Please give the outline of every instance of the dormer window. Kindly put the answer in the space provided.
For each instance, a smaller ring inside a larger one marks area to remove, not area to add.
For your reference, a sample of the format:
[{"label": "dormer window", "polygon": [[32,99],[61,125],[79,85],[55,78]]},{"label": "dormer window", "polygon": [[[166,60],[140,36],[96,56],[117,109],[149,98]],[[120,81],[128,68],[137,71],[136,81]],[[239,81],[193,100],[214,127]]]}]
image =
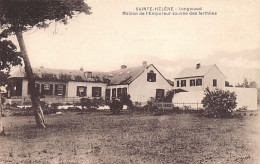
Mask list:
[{"label": "dormer window", "polygon": [[156,72],[155,74],[152,70],[148,73],[147,74],[147,81],[150,82],[156,82]]},{"label": "dormer window", "polygon": [[90,79],[92,78],[92,72],[87,72],[87,78]]}]

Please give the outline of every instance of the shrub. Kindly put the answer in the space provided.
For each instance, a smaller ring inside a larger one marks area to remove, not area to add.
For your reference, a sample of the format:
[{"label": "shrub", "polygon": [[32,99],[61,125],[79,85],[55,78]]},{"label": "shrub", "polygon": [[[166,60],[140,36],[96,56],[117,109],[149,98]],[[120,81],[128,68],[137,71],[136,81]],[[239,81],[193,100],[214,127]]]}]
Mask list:
[{"label": "shrub", "polygon": [[211,117],[226,117],[231,116],[231,115],[237,104],[236,101],[236,95],[234,92],[226,91],[218,89],[214,91],[210,91],[207,87],[205,91],[204,90],[205,96],[202,101],[203,106],[205,109],[205,115]]},{"label": "shrub", "polygon": [[147,102],[147,105],[148,111],[153,112],[157,112],[158,111],[158,107],[157,106],[158,100],[155,98],[151,97]]},{"label": "shrub", "polygon": [[115,101],[114,99],[110,105],[110,109],[113,115],[114,114],[119,114],[123,107],[123,105],[119,100],[115,99]]},{"label": "shrub", "polygon": [[128,95],[125,94],[121,96],[123,97],[120,98],[120,102],[124,105],[127,105],[131,110],[133,106],[133,105],[132,101],[131,101],[129,93]]},{"label": "shrub", "polygon": [[83,110],[85,106],[88,110],[91,109],[95,109],[99,107],[100,106],[102,106],[106,104],[104,99],[102,98],[97,98],[99,99],[95,98],[93,99],[85,98],[81,98],[80,101],[80,103],[82,107]]}]

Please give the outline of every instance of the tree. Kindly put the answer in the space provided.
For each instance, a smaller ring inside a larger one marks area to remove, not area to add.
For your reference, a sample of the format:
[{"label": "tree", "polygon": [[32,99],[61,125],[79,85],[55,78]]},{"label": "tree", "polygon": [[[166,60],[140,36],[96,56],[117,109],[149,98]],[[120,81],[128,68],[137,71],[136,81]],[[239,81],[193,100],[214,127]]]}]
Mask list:
[{"label": "tree", "polygon": [[253,81],[249,83],[249,88],[257,88],[257,83],[254,81]]},{"label": "tree", "polygon": [[36,95],[35,81],[29,58],[23,37],[23,33],[33,28],[46,28],[53,22],[60,22],[67,25],[67,20],[71,18],[75,15],[80,13],[91,14],[89,6],[82,0],[0,0],[0,27],[2,31],[0,35],[0,38],[7,38],[11,35],[15,35],[18,41],[21,53],[25,68],[25,70],[28,80],[28,86],[31,91],[31,97],[32,105],[34,110],[36,122],[37,127],[45,128],[44,119],[43,113],[39,101],[37,93]]},{"label": "tree", "polygon": [[131,96],[128,94],[123,94],[121,98],[120,97],[120,101],[123,105],[127,105],[131,110],[133,106],[133,104],[131,100]]},{"label": "tree", "polygon": [[238,87],[251,88],[257,88],[257,83],[254,81],[249,82],[246,77],[243,81],[242,85],[241,83],[240,85],[239,83],[235,86]]},{"label": "tree", "polygon": [[7,82],[7,80],[9,76],[9,74],[4,72],[0,71],[0,86],[4,86]]},{"label": "tree", "polygon": [[206,88],[205,92],[204,90],[205,96],[202,101],[203,106],[205,109],[205,113],[207,116],[214,117],[226,117],[230,116],[237,105],[236,100],[236,96],[235,92],[226,91],[218,89],[214,91],[210,91],[209,88]]},{"label": "tree", "polygon": [[121,113],[119,112],[123,109],[123,105],[120,100],[116,99],[114,100],[112,100],[112,101],[109,106],[110,106],[110,109],[112,113],[113,114],[117,115]]},{"label": "tree", "polygon": [[232,85],[227,81],[225,81],[225,87],[233,87],[233,85]]}]

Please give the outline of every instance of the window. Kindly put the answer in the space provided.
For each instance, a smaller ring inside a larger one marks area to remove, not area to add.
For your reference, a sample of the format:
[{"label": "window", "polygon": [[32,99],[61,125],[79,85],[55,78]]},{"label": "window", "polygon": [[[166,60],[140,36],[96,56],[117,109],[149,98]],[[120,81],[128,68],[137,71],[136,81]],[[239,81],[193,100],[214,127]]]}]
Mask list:
[{"label": "window", "polygon": [[202,79],[196,79],[196,86],[202,86]]},{"label": "window", "polygon": [[101,97],[101,87],[92,87],[92,97]]},{"label": "window", "polygon": [[77,96],[82,97],[86,96],[86,91],[87,87],[81,86],[77,86]]},{"label": "window", "polygon": [[108,100],[110,100],[111,89],[106,89],[105,95],[105,99]]},{"label": "window", "polygon": [[65,95],[66,87],[66,85],[60,84],[56,84],[55,87],[55,94],[61,96]]},{"label": "window", "polygon": [[179,87],[179,81],[177,81],[177,87]]},{"label": "window", "polygon": [[127,95],[127,88],[125,87],[126,88],[122,88],[122,93],[123,95]]},{"label": "window", "polygon": [[116,98],[116,88],[113,88],[112,91],[112,98]]},{"label": "window", "polygon": [[44,84],[44,90],[50,90],[50,84]]},{"label": "window", "polygon": [[186,80],[181,80],[181,87],[186,87]]},{"label": "window", "polygon": [[191,79],[193,80],[190,80],[190,86],[195,86],[195,79]]},{"label": "window", "polygon": [[217,79],[213,79],[213,86],[215,86],[216,88],[217,84]]},{"label": "window", "polygon": [[41,84],[41,94],[44,95],[52,95],[53,93],[53,84],[49,84],[45,83],[46,84]]},{"label": "window", "polygon": [[147,81],[152,82],[156,82],[156,72],[155,74],[152,70],[148,73],[147,74]]},{"label": "window", "polygon": [[87,72],[87,78],[92,78],[92,72]]},{"label": "window", "polygon": [[156,89],[156,99],[160,100],[160,99],[164,98],[164,89]]},{"label": "window", "polygon": [[121,98],[122,96],[122,88],[117,88],[117,98]]}]

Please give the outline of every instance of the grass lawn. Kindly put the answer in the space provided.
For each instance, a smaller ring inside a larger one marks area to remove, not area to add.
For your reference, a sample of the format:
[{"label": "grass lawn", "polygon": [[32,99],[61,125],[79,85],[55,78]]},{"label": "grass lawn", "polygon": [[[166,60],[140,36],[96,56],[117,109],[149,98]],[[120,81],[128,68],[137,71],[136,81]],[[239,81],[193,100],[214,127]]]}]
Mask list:
[{"label": "grass lawn", "polygon": [[177,114],[160,116],[144,115],[124,115],[115,116],[102,113],[80,114],[69,112],[61,115],[46,115],[46,129],[36,129],[34,117],[29,116],[17,117],[3,117],[3,123],[8,136],[0,136],[0,163],[251,163],[259,163],[260,159],[259,155],[260,149],[259,143],[260,131],[259,116],[245,116],[241,118],[223,119],[216,119],[201,117],[189,114]]}]

